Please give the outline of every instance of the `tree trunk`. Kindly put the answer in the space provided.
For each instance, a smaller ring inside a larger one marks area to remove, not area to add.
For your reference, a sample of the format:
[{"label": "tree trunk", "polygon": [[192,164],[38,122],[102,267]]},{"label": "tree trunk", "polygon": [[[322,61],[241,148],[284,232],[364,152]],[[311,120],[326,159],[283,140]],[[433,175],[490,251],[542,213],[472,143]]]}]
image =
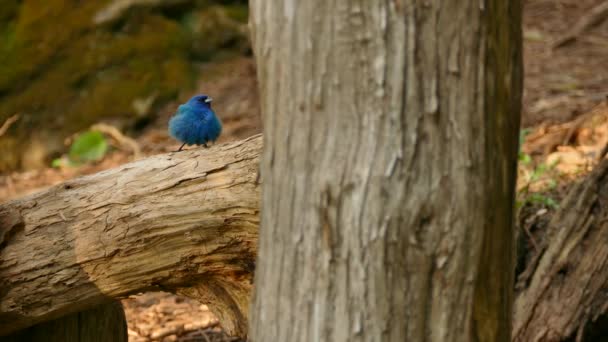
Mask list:
[{"label": "tree trunk", "polygon": [[544,243],[535,253],[524,272],[519,276],[514,311],[513,340],[518,342],[555,341],[600,341],[599,337],[608,334],[608,264],[608,160],[603,160],[601,164],[586,178],[574,186],[565,199],[561,203],[559,211],[555,213],[544,233]]},{"label": "tree trunk", "polygon": [[160,289],[187,295],[209,304],[228,333],[246,335],[248,305],[257,246],[259,199],[257,179],[258,160],[261,149],[261,136],[256,136],[246,140],[216,147],[155,156],[93,175],[69,181],[40,193],[0,205],[0,336],[55,318],[138,292]]},{"label": "tree trunk", "polygon": [[522,87],[521,44],[521,1],[486,0],[440,1],[355,1],[339,0],[279,1],[251,0],[251,24],[264,112],[264,134],[262,215],[255,298],[251,308],[253,341],[510,341],[513,270],[513,213],[518,130]]},{"label": "tree trunk", "polygon": [[20,331],[11,335],[2,337],[3,342],[128,342],[127,326],[123,306],[118,302],[111,303],[99,305],[91,309],[69,315],[50,321],[39,324]]}]

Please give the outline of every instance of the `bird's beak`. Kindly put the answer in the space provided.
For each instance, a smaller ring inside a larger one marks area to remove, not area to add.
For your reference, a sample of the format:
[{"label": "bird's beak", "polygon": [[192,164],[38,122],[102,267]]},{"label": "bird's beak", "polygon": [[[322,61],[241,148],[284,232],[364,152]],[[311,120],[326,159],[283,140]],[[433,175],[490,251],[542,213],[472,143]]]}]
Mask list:
[{"label": "bird's beak", "polygon": [[212,102],[212,98],[208,97],[207,97],[204,102],[207,103],[211,103]]}]

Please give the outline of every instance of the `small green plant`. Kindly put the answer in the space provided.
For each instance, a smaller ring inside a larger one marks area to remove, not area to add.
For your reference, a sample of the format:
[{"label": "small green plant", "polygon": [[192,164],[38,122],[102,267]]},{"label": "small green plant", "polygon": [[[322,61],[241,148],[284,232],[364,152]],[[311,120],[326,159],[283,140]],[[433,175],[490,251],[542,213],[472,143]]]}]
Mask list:
[{"label": "small green plant", "polygon": [[525,202],[522,204],[528,204],[526,203],[535,204],[540,204],[545,206],[549,208],[555,209],[558,207],[558,203],[555,200],[548,196],[538,193],[531,193],[525,198]]},{"label": "small green plant", "polygon": [[556,209],[559,205],[554,199],[540,192],[532,192],[531,187],[536,184],[542,183],[544,190],[553,190],[557,185],[554,169],[558,161],[550,164],[541,163],[533,166],[533,162],[532,157],[521,150],[523,144],[526,136],[530,131],[526,129],[520,130],[519,143],[520,148],[518,156],[519,166],[519,176],[524,178],[524,186],[520,188],[517,194],[517,199],[516,204],[519,209],[527,204],[539,204],[552,209]]},{"label": "small green plant", "polygon": [[108,150],[108,144],[106,139],[102,133],[98,131],[89,131],[79,135],[73,142],[71,145],[67,158],[64,157],[53,160],[52,167],[71,166],[77,166],[82,164],[101,160],[106,154]]},{"label": "small green plant", "polygon": [[521,129],[519,135],[519,149],[518,156],[519,162],[525,165],[529,165],[532,161],[531,156],[523,152],[521,148],[523,145],[525,141],[525,137],[529,134],[529,129]]}]

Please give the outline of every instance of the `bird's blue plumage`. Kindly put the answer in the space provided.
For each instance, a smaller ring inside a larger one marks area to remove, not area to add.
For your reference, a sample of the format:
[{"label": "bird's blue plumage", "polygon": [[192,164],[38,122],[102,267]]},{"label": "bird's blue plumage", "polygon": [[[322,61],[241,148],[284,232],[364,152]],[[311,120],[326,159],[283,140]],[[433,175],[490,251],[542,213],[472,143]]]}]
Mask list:
[{"label": "bird's blue plumage", "polygon": [[221,133],[222,129],[221,122],[211,108],[211,98],[205,95],[193,96],[188,102],[179,106],[176,114],[169,120],[169,134],[176,139],[187,145],[206,145],[207,142],[215,142]]}]

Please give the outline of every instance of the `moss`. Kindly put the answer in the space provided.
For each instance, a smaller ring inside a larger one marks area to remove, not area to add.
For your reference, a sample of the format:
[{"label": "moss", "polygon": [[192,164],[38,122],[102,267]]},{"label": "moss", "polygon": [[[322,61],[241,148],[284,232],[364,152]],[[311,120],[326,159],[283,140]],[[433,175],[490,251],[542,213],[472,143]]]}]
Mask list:
[{"label": "moss", "polygon": [[[244,23],[233,19],[230,14],[231,10],[239,6],[234,6],[230,7],[210,6],[193,13],[193,17],[187,21],[193,36],[192,43],[192,49],[193,57],[202,60],[208,60],[220,50],[231,50],[243,53],[249,45],[247,36],[244,32]],[[223,28],[218,31],[218,27]]]},{"label": "moss", "polygon": [[[198,76],[195,66],[198,60],[210,58],[230,42],[246,42],[244,27],[235,20],[244,16],[242,5],[230,5],[226,11],[216,6],[194,9],[179,18],[166,16],[162,12],[146,10],[131,12],[117,24],[111,27],[94,27],[92,17],[110,1],[48,0],[43,2],[35,0],[10,1],[13,7],[3,7],[0,13],[0,48],[0,122],[16,112],[22,114],[20,121],[11,128],[7,136],[0,137],[0,146],[13,149],[17,155],[21,147],[13,142],[28,138],[32,131],[47,130],[59,136],[67,136],[105,118],[119,118],[127,122],[136,120],[133,105],[135,99],[155,96],[155,105],[159,106],[176,97],[181,91],[191,89]],[[14,156],[1,156],[0,171],[15,168]]]},{"label": "moss", "polygon": [[5,22],[12,21],[17,15],[20,3],[20,0],[3,0],[2,2],[2,6],[0,6],[0,22]]},{"label": "moss", "polygon": [[77,36],[82,34],[85,29],[90,25],[90,19],[93,14],[105,1],[95,2],[85,2],[65,0],[50,0],[43,2],[31,0],[27,0],[22,3],[14,30],[14,40],[9,53],[0,57],[0,72],[3,76],[0,80],[0,90],[19,88],[25,86],[31,77],[38,73],[43,73],[45,69],[57,54]]},{"label": "moss", "polygon": [[226,14],[232,19],[239,22],[243,23],[247,23],[248,21],[248,6],[245,4],[233,4],[235,5],[225,6]]}]

